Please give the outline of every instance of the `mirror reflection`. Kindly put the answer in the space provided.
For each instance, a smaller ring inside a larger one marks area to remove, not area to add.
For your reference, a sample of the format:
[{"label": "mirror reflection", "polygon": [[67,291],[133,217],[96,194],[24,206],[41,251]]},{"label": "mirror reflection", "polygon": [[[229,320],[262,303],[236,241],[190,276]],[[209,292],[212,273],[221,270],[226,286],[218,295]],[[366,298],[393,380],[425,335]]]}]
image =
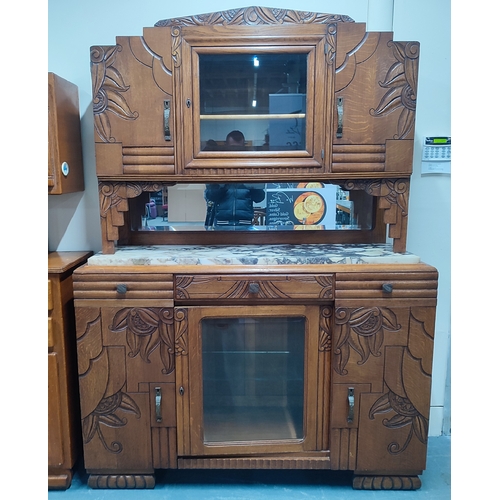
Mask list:
[{"label": "mirror reflection", "polygon": [[[205,151],[216,151],[231,150],[248,151],[305,150],[307,77],[307,53],[239,53],[237,54],[199,54],[200,110],[200,150]],[[231,131],[237,131],[245,137],[235,146],[228,143],[227,136]]]},{"label": "mirror reflection", "polygon": [[373,198],[363,191],[344,191],[338,185],[319,182],[298,182],[294,183],[233,183],[179,184],[167,187],[156,193],[149,193],[149,200],[144,204],[137,204],[135,209],[141,212],[140,227],[132,228],[141,231],[279,231],[302,230],[361,230],[372,229],[373,213]]}]

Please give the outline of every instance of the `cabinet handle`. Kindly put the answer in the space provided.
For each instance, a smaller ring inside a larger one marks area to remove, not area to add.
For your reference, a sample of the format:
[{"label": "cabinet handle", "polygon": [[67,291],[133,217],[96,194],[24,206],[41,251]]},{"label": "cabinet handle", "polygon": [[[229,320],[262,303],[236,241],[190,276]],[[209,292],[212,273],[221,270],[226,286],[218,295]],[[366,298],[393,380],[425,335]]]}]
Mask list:
[{"label": "cabinet handle", "polygon": [[383,291],[388,293],[392,293],[393,289],[393,285],[389,283],[386,283],[382,285],[382,287]]},{"label": "cabinet handle", "polygon": [[343,102],[343,97],[338,97],[337,100],[337,113],[338,121],[336,135],[337,138],[342,138],[343,132],[343,117],[344,113]]},{"label": "cabinet handle", "polygon": [[159,387],[155,387],[155,394],[156,392],[155,399],[155,406],[156,418],[156,422],[162,422],[161,404],[162,397],[161,392],[161,388]]},{"label": "cabinet handle", "polygon": [[127,291],[127,285],[125,284],[118,284],[116,287],[116,289],[117,293],[121,294],[125,294]]},{"label": "cabinet handle", "polygon": [[349,386],[348,391],[348,403],[349,407],[347,419],[347,423],[352,423],[354,419],[354,388]]},{"label": "cabinet handle", "polygon": [[184,394],[184,388],[181,386],[179,389],[179,393],[182,397]]},{"label": "cabinet handle", "polygon": [[164,138],[166,141],[170,141],[171,139],[170,122],[170,100],[164,100]]},{"label": "cabinet handle", "polygon": [[186,105],[188,109],[191,107],[191,99],[187,98],[189,99],[186,99]]}]

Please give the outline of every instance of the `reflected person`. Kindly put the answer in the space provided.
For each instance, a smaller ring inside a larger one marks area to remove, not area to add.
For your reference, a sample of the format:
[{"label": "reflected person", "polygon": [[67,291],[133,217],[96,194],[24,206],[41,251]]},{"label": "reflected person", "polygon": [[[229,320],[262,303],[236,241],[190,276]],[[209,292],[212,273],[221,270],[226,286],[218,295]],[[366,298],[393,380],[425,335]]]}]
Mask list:
[{"label": "reflected person", "polygon": [[218,226],[241,226],[253,224],[254,212],[253,204],[262,201],[265,196],[265,192],[263,188],[263,184],[253,184],[230,183],[226,184],[208,184],[205,190],[205,198],[208,203],[213,203],[214,214],[213,219],[213,225]]}]

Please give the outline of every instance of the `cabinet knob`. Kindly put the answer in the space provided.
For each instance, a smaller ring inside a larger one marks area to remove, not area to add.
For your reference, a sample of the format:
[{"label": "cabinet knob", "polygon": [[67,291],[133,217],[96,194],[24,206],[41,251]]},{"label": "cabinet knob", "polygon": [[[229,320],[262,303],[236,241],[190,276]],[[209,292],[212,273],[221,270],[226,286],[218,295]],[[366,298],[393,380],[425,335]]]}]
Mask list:
[{"label": "cabinet knob", "polygon": [[392,293],[393,289],[393,285],[389,283],[384,283],[382,286],[383,291],[388,293]]},{"label": "cabinet knob", "polygon": [[125,294],[127,291],[127,285],[125,284],[118,284],[116,287],[116,289],[117,293],[121,294]]}]

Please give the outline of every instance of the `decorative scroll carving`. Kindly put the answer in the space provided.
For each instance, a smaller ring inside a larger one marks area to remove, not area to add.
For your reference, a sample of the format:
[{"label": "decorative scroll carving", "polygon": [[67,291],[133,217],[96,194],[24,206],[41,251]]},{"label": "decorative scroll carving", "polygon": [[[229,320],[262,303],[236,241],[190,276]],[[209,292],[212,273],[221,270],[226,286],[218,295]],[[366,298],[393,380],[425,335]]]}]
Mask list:
[{"label": "decorative scroll carving", "polygon": [[97,134],[103,142],[116,142],[115,138],[112,137],[111,126],[108,115],[111,113],[125,120],[135,120],[138,116],[138,112],[132,112],[123,95],[129,88],[126,84],[121,74],[113,65],[115,61],[117,52],[123,50],[120,45],[106,47],[98,46],[91,47],[91,65],[94,121],[94,127]]},{"label": "decorative scroll carving", "polygon": [[321,307],[320,314],[320,329],[319,352],[327,352],[331,351],[332,344],[331,339],[331,330],[332,326],[331,323],[333,312],[333,308],[328,306]]},{"label": "decorative scroll carving", "polygon": [[406,251],[406,231],[408,215],[409,189],[409,179],[380,179],[378,180],[348,180],[338,182],[343,190],[362,190],[371,195],[379,198],[378,204],[380,208],[384,210],[384,223],[389,225],[389,236],[394,238],[394,251],[402,253]]},{"label": "decorative scroll carving", "polygon": [[215,25],[248,25],[252,26],[263,25],[286,24],[326,24],[334,22],[354,22],[354,20],[347,15],[327,14],[298,11],[283,9],[251,6],[243,8],[216,12],[185,17],[162,20],[155,23],[155,27],[174,26],[192,26]]},{"label": "decorative scroll carving", "polygon": [[82,420],[82,434],[85,445],[90,442],[96,434],[106,450],[112,453],[120,453],[123,449],[123,445],[116,441],[112,442],[109,446],[106,442],[101,429],[101,425],[104,425],[115,428],[124,427],[127,423],[127,418],[119,416],[118,411],[134,413],[137,418],[141,417],[140,409],[131,397],[121,390],[116,393],[108,397],[103,398],[93,412]]},{"label": "decorative scroll carving", "polygon": [[331,65],[334,64],[337,48],[336,40],[337,30],[337,23],[328,24],[325,45],[326,43],[326,58],[327,64]]},{"label": "decorative scroll carving", "polygon": [[114,334],[126,330],[126,340],[130,349],[128,356],[133,358],[139,355],[146,363],[150,363],[149,357],[153,351],[160,347],[160,356],[163,366],[162,373],[167,375],[173,372],[175,367],[174,356],[187,354],[187,347],[184,335],[186,330],[185,311],[181,309],[174,312],[174,308],[123,308],[114,317],[110,329]]},{"label": "decorative scroll carving", "polygon": [[114,253],[114,241],[119,239],[119,228],[124,225],[124,213],[128,212],[129,208],[128,199],[137,197],[144,192],[156,192],[162,190],[164,183],[141,182],[137,183],[126,182],[99,182],[99,194],[100,208],[101,228],[103,239],[103,253]]},{"label": "decorative scroll carving", "polygon": [[398,132],[393,139],[403,139],[408,136],[414,125],[415,120],[416,100],[416,91],[418,71],[419,48],[419,44],[415,42],[411,42],[407,43],[390,41],[387,45],[392,48],[396,61],[389,69],[383,82],[378,82],[380,86],[388,89],[376,109],[371,109],[370,114],[375,117],[387,115],[401,108],[398,124]]},{"label": "decorative scroll carving", "polygon": [[371,355],[377,357],[381,355],[380,349],[384,340],[384,330],[395,332],[400,330],[401,326],[397,322],[397,318],[394,312],[387,308],[383,307],[376,307],[368,308],[362,307],[357,309],[337,308],[335,312],[335,321],[336,325],[340,325],[340,334],[336,340],[333,353],[334,354],[333,361],[334,370],[340,375],[345,375],[348,373],[345,367],[350,359],[351,348],[358,353],[361,359],[357,362],[360,365],[364,364]]}]

